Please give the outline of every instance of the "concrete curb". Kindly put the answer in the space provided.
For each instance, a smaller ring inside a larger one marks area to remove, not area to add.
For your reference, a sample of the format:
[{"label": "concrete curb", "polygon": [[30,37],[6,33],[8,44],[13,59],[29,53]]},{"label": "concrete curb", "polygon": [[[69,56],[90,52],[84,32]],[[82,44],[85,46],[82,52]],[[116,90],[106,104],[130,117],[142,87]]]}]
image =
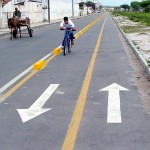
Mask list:
[{"label": "concrete curb", "polygon": [[62,51],[62,49],[60,45],[59,47],[55,48],[52,52],[53,55],[59,55]]},{"label": "concrete curb", "polygon": [[141,63],[145,70],[148,75],[148,76],[150,80],[150,67],[149,69],[148,65],[147,61],[146,61],[138,50],[130,40],[129,40],[124,32],[116,21],[113,17],[111,14],[111,16],[112,18],[119,29],[126,40],[127,41],[129,45],[136,55],[138,59]]},{"label": "concrete curb", "polygon": [[46,62],[44,60],[40,60],[33,65],[33,70],[41,70],[45,68],[46,66]]}]

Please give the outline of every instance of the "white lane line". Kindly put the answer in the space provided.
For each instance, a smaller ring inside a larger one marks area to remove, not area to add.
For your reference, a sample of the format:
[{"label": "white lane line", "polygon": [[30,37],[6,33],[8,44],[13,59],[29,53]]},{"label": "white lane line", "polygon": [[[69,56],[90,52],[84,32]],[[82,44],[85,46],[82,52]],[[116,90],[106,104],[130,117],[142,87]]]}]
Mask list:
[{"label": "white lane line", "polygon": [[[20,74],[9,82],[1,88],[0,89],[0,94],[1,94],[11,86],[21,78],[25,75],[32,70],[33,66],[34,65],[31,66]],[[52,54],[53,53],[49,53],[49,54],[42,58],[42,60],[44,60],[51,56]]]},{"label": "white lane line", "polygon": [[42,108],[47,101],[55,91],[58,88],[59,84],[51,84],[38,99],[33,103],[29,109],[17,109],[18,112],[22,120],[22,122],[26,122],[42,114],[43,113],[47,112],[48,111],[52,109],[50,108]]},{"label": "white lane line", "polygon": [[49,54],[42,58],[41,60],[45,60],[53,54],[51,53],[49,53]]},{"label": "white lane line", "polygon": [[3,92],[12,85],[16,82],[26,74],[30,71],[31,71],[32,67],[33,66],[30,67],[16,77],[9,82],[1,88],[0,89],[0,94]]}]

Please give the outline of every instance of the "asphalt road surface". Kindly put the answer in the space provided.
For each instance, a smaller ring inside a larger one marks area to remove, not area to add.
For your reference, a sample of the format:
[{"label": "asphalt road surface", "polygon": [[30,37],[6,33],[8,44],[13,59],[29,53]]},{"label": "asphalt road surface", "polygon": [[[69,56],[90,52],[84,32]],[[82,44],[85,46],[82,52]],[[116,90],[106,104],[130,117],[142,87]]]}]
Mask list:
[{"label": "asphalt road surface", "polygon": [[[0,150],[150,150],[150,117],[142,98],[143,96],[140,89],[136,83],[134,75],[135,69],[131,62],[132,60],[128,52],[130,48],[125,46],[126,42],[122,37],[112,19],[110,14],[97,14],[91,16],[73,20],[77,28],[76,33],[98,18],[100,19],[76,40],[71,52],[64,57],[62,53],[53,57],[51,54],[52,50],[60,45],[63,37],[64,32],[59,30],[59,23],[40,27],[34,29],[34,37],[30,38],[27,34],[22,37],[15,40],[9,40],[9,34],[0,38],[0,120]],[[45,69],[38,71],[31,70],[4,90],[2,89],[5,85],[39,60],[49,54],[49,61]]]}]

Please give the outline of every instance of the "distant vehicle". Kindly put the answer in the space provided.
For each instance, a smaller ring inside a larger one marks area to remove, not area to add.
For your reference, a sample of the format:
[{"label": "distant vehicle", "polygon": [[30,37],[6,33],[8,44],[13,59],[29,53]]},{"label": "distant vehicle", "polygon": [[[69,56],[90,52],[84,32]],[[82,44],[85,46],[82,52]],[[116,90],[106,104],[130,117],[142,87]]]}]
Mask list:
[{"label": "distant vehicle", "polygon": [[103,8],[102,7],[102,12],[106,12],[107,11]]}]

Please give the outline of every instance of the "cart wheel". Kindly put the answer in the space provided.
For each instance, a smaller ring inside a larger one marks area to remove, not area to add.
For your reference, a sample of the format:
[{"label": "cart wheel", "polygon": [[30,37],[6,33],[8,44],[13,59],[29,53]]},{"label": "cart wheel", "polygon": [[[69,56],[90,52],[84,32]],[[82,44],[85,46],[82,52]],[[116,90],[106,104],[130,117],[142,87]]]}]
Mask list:
[{"label": "cart wheel", "polygon": [[13,38],[15,38],[16,40],[17,34],[17,30],[16,29],[12,31],[14,32],[11,34],[13,34]]},{"label": "cart wheel", "polygon": [[28,32],[30,37],[33,37],[33,30],[30,28],[28,28]]},{"label": "cart wheel", "polygon": [[12,41],[12,32],[10,32],[10,38]]}]

